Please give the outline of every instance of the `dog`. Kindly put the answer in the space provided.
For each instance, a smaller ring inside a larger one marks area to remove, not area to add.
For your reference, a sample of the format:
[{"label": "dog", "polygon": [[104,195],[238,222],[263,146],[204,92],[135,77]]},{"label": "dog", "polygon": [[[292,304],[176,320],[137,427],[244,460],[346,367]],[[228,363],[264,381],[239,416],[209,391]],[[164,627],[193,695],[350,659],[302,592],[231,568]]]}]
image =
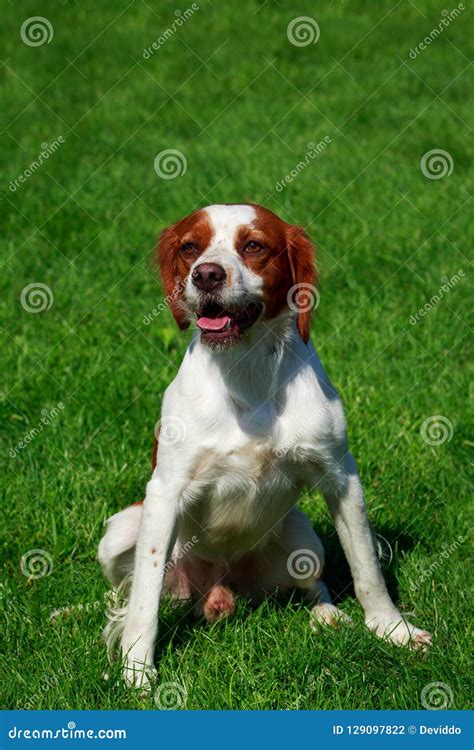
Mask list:
[{"label": "dog", "polygon": [[177,375],[164,394],[152,472],[143,503],[133,505],[111,517],[99,547],[99,559],[112,587],[129,591],[128,606],[113,614],[105,632],[110,648],[119,638],[124,679],[133,686],[145,686],[154,675],[154,656],[160,596],[169,591],[178,599],[192,599],[198,612],[211,622],[234,613],[236,593],[256,603],[277,592],[299,589],[310,606],[310,623],[337,624],[349,618],[333,604],[322,579],[324,549],[309,520],[295,505],[303,487],[322,490],[351,570],[356,596],[363,608],[368,629],[397,644],[423,648],[431,644],[431,635],[407,622],[394,605],[386,589],[369,523],[355,460],[349,451],[343,407],[310,341],[310,317],[317,300],[314,246],[303,229],[287,223],[265,208],[252,204],[222,204],[200,209],[164,230],[158,242],[158,259],[167,301],[180,330],[196,322],[196,330]]}]

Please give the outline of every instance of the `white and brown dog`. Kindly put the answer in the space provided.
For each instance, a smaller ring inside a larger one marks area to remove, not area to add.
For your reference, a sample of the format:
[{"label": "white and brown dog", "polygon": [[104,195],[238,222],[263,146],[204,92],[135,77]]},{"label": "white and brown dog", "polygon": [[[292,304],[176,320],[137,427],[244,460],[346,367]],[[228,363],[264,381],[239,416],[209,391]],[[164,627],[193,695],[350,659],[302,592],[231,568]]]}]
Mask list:
[{"label": "white and brown dog", "polygon": [[314,248],[302,228],[287,224],[265,208],[254,205],[212,205],[181,220],[161,233],[158,250],[160,269],[169,304],[181,330],[195,320],[198,328],[176,377],[164,394],[157,454],[143,504],[134,504],[111,518],[99,548],[100,563],[115,588],[132,575],[128,607],[108,625],[109,642],[120,635],[125,679],[140,686],[152,675],[160,596],[166,590],[181,598],[193,598],[200,613],[213,620],[234,612],[234,593],[246,595],[256,602],[275,591],[301,589],[312,606],[311,620],[332,623],[347,617],[331,603],[328,591],[320,578],[325,552],[307,517],[294,506],[303,487],[318,488],[323,492],[350,567],[368,628],[398,644],[425,646],[431,642],[430,634],[404,620],[388,595],[375,550],[355,461],[349,452],[342,404],[323,368],[309,338],[312,297],[315,293]]}]

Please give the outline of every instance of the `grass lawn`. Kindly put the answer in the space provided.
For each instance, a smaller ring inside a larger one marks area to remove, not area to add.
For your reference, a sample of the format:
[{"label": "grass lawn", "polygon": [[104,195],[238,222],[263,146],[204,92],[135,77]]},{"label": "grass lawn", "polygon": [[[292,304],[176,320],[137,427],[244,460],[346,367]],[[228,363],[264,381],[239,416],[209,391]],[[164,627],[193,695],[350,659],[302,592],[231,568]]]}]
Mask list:
[{"label": "grass lawn", "polygon": [[[300,499],[328,550],[326,579],[341,608],[353,617],[354,626],[312,634],[304,607],[296,599],[284,607],[270,601],[254,612],[241,600],[234,620],[209,628],[164,601],[157,657],[160,686],[169,684],[187,709],[415,709],[437,700],[431,683],[443,683],[441,704],[457,709],[469,706],[468,655],[471,644],[468,583],[469,321],[469,190],[469,56],[472,43],[468,9],[448,23],[423,51],[414,48],[440,24],[442,6],[432,0],[279,4],[275,2],[203,3],[184,19],[172,3],[118,0],[34,4],[5,4],[1,34],[2,225],[1,324],[2,497],[1,562],[2,652],[1,707],[67,709],[154,708],[163,697],[142,699],[125,690],[108,667],[102,638],[105,584],[95,556],[106,517],[141,497],[149,474],[153,433],[164,389],[176,374],[189,337],[178,333],[168,309],[152,314],[164,297],[152,262],[155,237],[164,226],[200,206],[218,202],[258,202],[306,228],[318,244],[321,301],[312,325],[315,345],[346,406],[352,450],[358,461],[372,524],[383,540],[385,571],[394,598],[413,623],[434,632],[434,648],[425,656],[381,642],[365,630],[344,558],[322,498],[313,491]],[[286,29],[293,18],[308,15],[318,21],[319,41],[301,47],[289,41]],[[34,47],[21,24],[40,12],[50,21],[49,42]],[[178,150],[182,175],[166,180],[155,171],[155,157],[166,149]],[[91,606],[52,625],[48,614],[56,608],[80,603]],[[45,148],[49,154],[37,168],[28,169]],[[442,149],[438,165],[425,153]],[[167,32],[159,47],[142,53]]]}]

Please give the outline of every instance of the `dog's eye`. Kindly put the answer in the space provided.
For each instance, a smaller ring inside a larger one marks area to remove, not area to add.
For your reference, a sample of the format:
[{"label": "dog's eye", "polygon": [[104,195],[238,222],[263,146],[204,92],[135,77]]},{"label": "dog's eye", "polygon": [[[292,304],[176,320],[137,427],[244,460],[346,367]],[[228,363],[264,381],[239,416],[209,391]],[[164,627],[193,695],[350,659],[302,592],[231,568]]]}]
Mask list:
[{"label": "dog's eye", "polygon": [[250,241],[245,245],[244,250],[244,252],[251,254],[255,254],[260,252],[260,251],[264,249],[262,244],[256,241]]},{"label": "dog's eye", "polygon": [[197,255],[198,251],[198,248],[196,244],[192,242],[188,242],[183,244],[182,243],[181,250],[185,255],[189,256],[193,255]]}]

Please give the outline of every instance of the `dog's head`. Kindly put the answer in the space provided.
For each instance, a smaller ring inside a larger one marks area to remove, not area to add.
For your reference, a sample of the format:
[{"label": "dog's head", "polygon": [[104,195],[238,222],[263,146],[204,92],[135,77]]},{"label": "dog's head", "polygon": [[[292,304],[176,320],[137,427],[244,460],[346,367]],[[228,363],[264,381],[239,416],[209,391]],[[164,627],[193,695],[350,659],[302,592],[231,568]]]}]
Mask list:
[{"label": "dog's head", "polygon": [[201,333],[201,342],[214,347],[228,347],[240,341],[247,331],[259,321],[271,320],[286,310],[296,313],[298,330],[305,343],[309,337],[311,306],[307,301],[315,292],[314,247],[302,228],[285,223],[270,211],[260,206],[231,204],[227,205],[215,205],[199,210],[164,230],[159,238],[158,255],[161,274],[169,305],[180,328],[185,330],[194,318]]}]

